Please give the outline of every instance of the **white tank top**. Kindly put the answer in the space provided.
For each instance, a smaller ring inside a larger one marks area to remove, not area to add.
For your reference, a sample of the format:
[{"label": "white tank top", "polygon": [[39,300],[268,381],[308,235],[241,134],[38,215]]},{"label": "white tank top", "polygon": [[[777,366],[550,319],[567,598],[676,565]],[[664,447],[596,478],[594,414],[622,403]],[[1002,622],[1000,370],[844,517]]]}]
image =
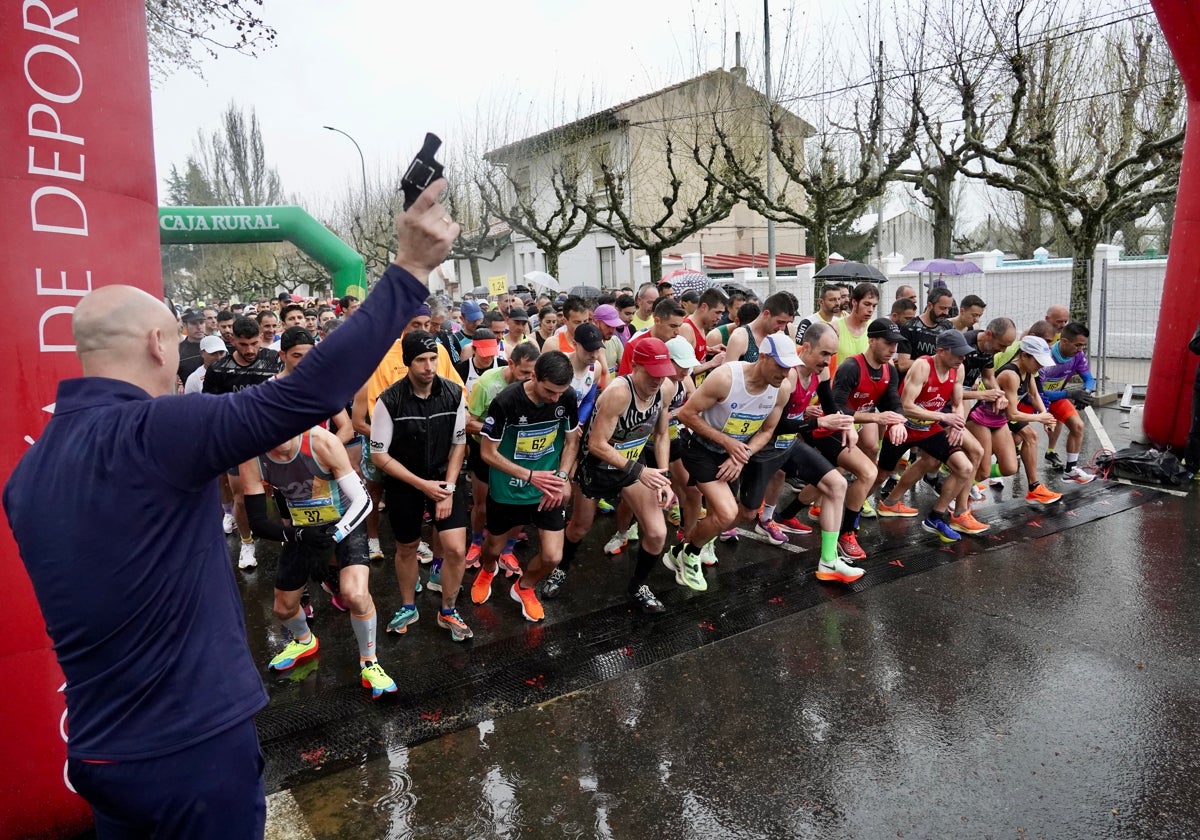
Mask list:
[{"label": "white tank top", "polygon": [[726,398],[703,411],[702,416],[711,426],[744,443],[760,430],[765,420],[774,409],[777,401],[778,388],[769,385],[760,394],[751,394],[745,387],[744,370],[752,363],[737,362],[729,364],[732,379],[729,393]]}]

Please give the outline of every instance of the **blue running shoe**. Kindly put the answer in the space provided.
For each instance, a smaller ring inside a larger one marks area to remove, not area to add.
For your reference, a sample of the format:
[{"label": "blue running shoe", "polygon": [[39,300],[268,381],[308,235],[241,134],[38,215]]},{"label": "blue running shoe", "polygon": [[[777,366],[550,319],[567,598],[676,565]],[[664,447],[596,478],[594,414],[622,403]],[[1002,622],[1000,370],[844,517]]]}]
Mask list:
[{"label": "blue running shoe", "polygon": [[927,516],[921,523],[924,530],[937,535],[942,542],[947,543],[953,543],[961,540],[961,535],[955,530],[951,526],[946,520]]},{"label": "blue running shoe", "polygon": [[408,626],[416,622],[419,618],[419,614],[415,605],[404,605],[396,612],[391,620],[387,625],[386,632],[402,634],[406,633]]}]

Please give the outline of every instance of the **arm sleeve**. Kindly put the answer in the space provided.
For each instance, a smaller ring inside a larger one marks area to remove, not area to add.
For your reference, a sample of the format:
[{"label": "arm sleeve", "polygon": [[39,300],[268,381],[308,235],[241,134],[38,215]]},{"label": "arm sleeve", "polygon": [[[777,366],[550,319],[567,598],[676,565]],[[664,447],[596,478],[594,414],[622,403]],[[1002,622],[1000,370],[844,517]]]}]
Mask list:
[{"label": "arm sleeve", "polygon": [[1077,363],[1077,373],[1081,378],[1085,389],[1089,391],[1094,391],[1096,386],[1096,381],[1094,376],[1091,372],[1089,363],[1086,356],[1082,351],[1077,354],[1079,360]]},{"label": "arm sleeve", "polygon": [[467,409],[465,396],[461,397],[455,424],[452,441],[452,445],[466,445],[466,439]]},{"label": "arm sleeve", "polygon": [[350,502],[345,512],[338,522],[333,534],[334,540],[339,543],[354,530],[365,522],[372,505],[370,496],[361,478],[354,471],[336,480],[340,492]]},{"label": "arm sleeve", "polygon": [[392,417],[381,399],[376,401],[372,416],[370,449],[372,453],[379,453],[388,452],[392,443],[394,427]]},{"label": "arm sleeve", "polygon": [[818,383],[816,394],[824,414],[831,414],[838,413],[838,408],[834,400],[832,388],[830,381],[826,380]]},{"label": "arm sleeve", "polygon": [[165,482],[176,487],[191,488],[215,477],[226,468],[249,459],[323,421],[345,405],[373,371],[416,310],[428,296],[428,290],[405,270],[392,264],[352,318],[312,350],[292,375],[232,394],[167,396],[155,400],[145,416],[145,428],[139,442],[147,461]]},{"label": "arm sleeve", "polygon": [[247,515],[252,533],[255,537],[272,540],[278,542],[284,542],[284,536],[281,524],[271,519],[267,513],[266,494],[245,495],[245,503]]},{"label": "arm sleeve", "polygon": [[845,413],[852,413],[846,408],[850,397],[857,385],[860,371],[857,363],[852,359],[846,359],[839,366],[835,374],[832,387],[832,398],[838,412]]}]

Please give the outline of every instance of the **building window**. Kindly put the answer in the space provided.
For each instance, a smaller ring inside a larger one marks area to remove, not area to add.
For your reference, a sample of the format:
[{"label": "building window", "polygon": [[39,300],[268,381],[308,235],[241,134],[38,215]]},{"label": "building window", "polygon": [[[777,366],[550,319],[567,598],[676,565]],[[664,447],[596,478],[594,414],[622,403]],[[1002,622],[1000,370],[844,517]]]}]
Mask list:
[{"label": "building window", "polygon": [[592,147],[591,153],[592,185],[592,195],[603,194],[606,190],[606,184],[604,172],[604,166],[611,169],[610,148],[608,143],[601,143]]},{"label": "building window", "polygon": [[616,286],[616,279],[615,275],[616,265],[616,248],[613,246],[597,248],[600,269],[599,274],[600,286],[602,289],[611,288]]}]

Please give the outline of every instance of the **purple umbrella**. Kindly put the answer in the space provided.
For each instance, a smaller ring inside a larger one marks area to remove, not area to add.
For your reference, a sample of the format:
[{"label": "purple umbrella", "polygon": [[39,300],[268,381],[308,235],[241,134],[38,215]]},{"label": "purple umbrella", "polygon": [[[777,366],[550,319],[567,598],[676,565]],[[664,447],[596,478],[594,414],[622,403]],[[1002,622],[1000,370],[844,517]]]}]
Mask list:
[{"label": "purple umbrella", "polygon": [[926,273],[952,275],[956,276],[963,275],[983,273],[982,269],[970,260],[934,259],[932,260],[924,261],[924,266],[916,270]]}]

